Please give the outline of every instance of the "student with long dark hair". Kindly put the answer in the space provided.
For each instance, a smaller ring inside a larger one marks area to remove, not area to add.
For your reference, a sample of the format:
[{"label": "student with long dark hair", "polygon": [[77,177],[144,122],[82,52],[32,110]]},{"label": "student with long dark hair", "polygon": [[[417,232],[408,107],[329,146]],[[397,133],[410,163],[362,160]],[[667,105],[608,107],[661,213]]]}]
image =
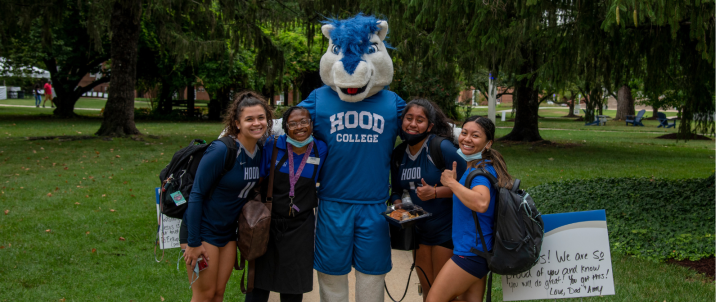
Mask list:
[{"label": "student with long dark hair", "polygon": [[442,302],[453,300],[461,294],[460,300],[469,301],[482,301],[488,269],[487,261],[471,252],[471,248],[484,250],[472,216],[476,211],[487,247],[491,252],[493,234],[495,222],[493,216],[497,192],[486,177],[480,176],[473,178],[470,190],[464,186],[468,174],[476,169],[483,169],[498,178],[498,186],[512,188],[512,178],[508,172],[504,159],[498,151],[492,148],[495,132],[495,126],[487,117],[473,116],[464,121],[458,141],[460,147],[457,152],[467,162],[467,168],[458,182],[457,178],[459,163],[453,163],[452,169],[446,169],[441,176],[441,182],[453,191],[453,227],[452,234],[454,246],[453,256],[441,270],[427,297],[427,301]]},{"label": "student with long dark hair", "polygon": [[[268,129],[272,129],[272,111],[263,97],[253,92],[244,92],[238,94],[233,103],[229,106],[224,122],[226,128],[223,135],[233,137],[238,148],[234,167],[221,177],[214,190],[209,194],[212,186],[222,172],[228,149],[222,141],[215,141],[208,147],[198,166],[184,219],[187,227],[187,246],[184,256],[193,294],[191,301],[222,301],[227,283],[236,260],[237,241],[237,218],[247,199],[250,189],[260,181],[260,177],[264,174],[259,142],[263,142],[270,134]],[[208,267],[196,275],[194,271],[200,256],[207,262]]]},{"label": "student with long dark hair", "polygon": [[[315,225],[315,216],[314,211],[318,204],[316,185],[320,171],[327,155],[327,144],[313,137],[313,121],[308,110],[294,105],[283,114],[282,127],[286,134],[280,136],[276,139],[270,138],[266,141],[263,152],[264,169],[270,170],[272,161],[276,161],[273,185],[272,212],[269,239],[266,253],[255,260],[255,269],[254,290],[246,295],[245,302],[267,302],[271,291],[280,293],[280,302],[299,302],[303,300],[303,294],[313,290],[313,272]],[[272,158],[273,142],[278,150],[276,158]],[[267,180],[261,192],[267,192]]]},{"label": "student with long dark hair", "polygon": [[[416,232],[419,246],[415,251],[417,273],[423,288],[423,297],[426,298],[430,287],[443,266],[451,257],[453,249],[452,230],[452,191],[440,183],[440,177],[443,171],[437,166],[451,167],[453,162],[459,162],[458,169],[462,174],[465,170],[465,163],[457,153],[457,148],[452,144],[453,133],[447,119],[437,105],[425,99],[415,99],[408,103],[402,114],[401,137],[405,141],[393,151],[392,175],[392,194],[391,199],[395,204],[399,204],[404,190],[408,191],[413,203],[432,213],[432,216],[416,224]],[[434,164],[431,154],[438,152],[432,148],[438,148],[444,159],[443,165]],[[447,138],[438,144],[434,142],[438,139]]]}]

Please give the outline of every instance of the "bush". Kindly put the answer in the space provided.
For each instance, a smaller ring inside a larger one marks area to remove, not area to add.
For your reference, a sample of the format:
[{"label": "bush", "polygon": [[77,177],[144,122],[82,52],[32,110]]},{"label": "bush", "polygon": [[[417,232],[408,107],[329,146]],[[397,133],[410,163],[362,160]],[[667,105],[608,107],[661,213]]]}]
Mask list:
[{"label": "bush", "polygon": [[574,180],[548,183],[527,189],[543,214],[605,209],[607,218],[608,232],[612,250],[655,261],[674,259],[680,260],[687,259],[694,261],[702,258],[715,256],[715,184],[714,177],[706,179],[685,179],[675,180],[640,178],[605,178]]}]

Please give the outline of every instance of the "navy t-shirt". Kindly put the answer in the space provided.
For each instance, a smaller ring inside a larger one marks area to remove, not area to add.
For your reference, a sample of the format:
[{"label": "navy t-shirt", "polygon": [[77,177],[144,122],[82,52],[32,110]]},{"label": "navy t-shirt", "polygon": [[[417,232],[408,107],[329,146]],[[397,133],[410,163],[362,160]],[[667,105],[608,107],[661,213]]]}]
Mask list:
[{"label": "navy t-shirt", "polygon": [[211,196],[207,196],[213,184],[222,172],[228,149],[222,141],[214,141],[209,146],[199,164],[193,186],[190,194],[185,217],[188,228],[188,246],[193,247],[201,246],[202,240],[218,247],[226,246],[227,242],[236,240],[237,218],[252,188],[258,183],[259,179],[265,172],[262,166],[262,156],[259,145],[251,155],[239,142],[235,141],[238,150],[234,167],[224,175]]},{"label": "navy t-shirt", "polygon": [[[458,199],[456,195],[453,195],[453,234],[454,254],[461,256],[478,256],[471,252],[471,248],[473,247],[482,252],[484,250],[477,231],[472,217],[473,211],[466,206]],[[471,183],[471,188],[481,185],[489,188],[491,199],[486,213],[478,213],[478,218],[488,250],[492,250],[492,241],[494,229],[494,223],[493,218],[495,206],[496,193],[496,189],[492,187],[489,180],[483,176],[476,176]],[[475,168],[469,167],[458,182],[464,186],[467,177]],[[497,173],[492,165],[487,164],[484,168],[489,173],[497,177]]]},{"label": "navy t-shirt", "polygon": [[[431,134],[425,141],[422,148],[414,156],[410,154],[409,145],[405,151],[398,170],[398,175],[392,175],[393,192],[402,193],[404,189],[409,192],[412,202],[433,215],[417,223],[416,227],[419,234],[419,243],[426,245],[439,245],[452,239],[452,198],[440,198],[423,201],[417,197],[415,189],[422,186],[421,178],[430,186],[442,186],[440,179],[442,173],[432,161],[429,150],[430,141],[436,136]],[[449,140],[444,140],[440,146],[445,162],[446,169],[452,169],[453,162],[457,163],[457,175],[463,175],[466,168],[466,161],[457,154],[457,149]],[[391,198],[391,202],[402,197],[395,194]]]}]

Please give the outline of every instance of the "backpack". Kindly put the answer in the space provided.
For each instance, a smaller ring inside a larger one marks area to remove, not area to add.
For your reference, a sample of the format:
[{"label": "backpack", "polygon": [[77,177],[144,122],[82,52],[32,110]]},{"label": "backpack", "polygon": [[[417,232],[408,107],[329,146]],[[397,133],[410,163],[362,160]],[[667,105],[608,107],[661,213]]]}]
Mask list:
[{"label": "backpack", "polygon": [[[486,259],[491,272],[487,282],[492,282],[492,272],[502,275],[513,275],[522,273],[531,269],[538,261],[544,234],[544,223],[540,213],[537,209],[531,196],[526,192],[519,189],[520,179],[515,179],[512,189],[499,187],[497,178],[483,169],[479,167],[468,174],[464,186],[471,189],[472,180],[477,176],[485,176],[497,191],[494,213],[495,226],[492,251],[488,251],[478,219],[477,213],[473,211],[473,217],[476,228],[481,240],[484,252],[471,247],[471,252]],[[491,291],[488,290],[487,301],[491,301]]]},{"label": "backpack", "polygon": [[[194,181],[195,175],[199,164],[206,150],[211,145],[200,139],[194,139],[188,146],[181,149],[174,154],[169,164],[160,172],[159,176],[161,183],[161,212],[169,217],[182,219],[185,212]],[[225,144],[228,150],[222,173],[216,180],[208,194],[210,196],[223,176],[234,167],[238,149],[233,138],[227,136],[217,139]]]}]

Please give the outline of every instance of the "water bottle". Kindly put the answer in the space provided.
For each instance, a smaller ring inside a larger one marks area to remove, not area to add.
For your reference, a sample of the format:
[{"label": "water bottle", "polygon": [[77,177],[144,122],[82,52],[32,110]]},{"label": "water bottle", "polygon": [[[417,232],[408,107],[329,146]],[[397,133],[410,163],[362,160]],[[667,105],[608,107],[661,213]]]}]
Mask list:
[{"label": "water bottle", "polygon": [[412,210],[414,207],[414,205],[410,196],[408,190],[404,190],[402,196],[401,200],[402,204],[402,208],[406,210]]}]

